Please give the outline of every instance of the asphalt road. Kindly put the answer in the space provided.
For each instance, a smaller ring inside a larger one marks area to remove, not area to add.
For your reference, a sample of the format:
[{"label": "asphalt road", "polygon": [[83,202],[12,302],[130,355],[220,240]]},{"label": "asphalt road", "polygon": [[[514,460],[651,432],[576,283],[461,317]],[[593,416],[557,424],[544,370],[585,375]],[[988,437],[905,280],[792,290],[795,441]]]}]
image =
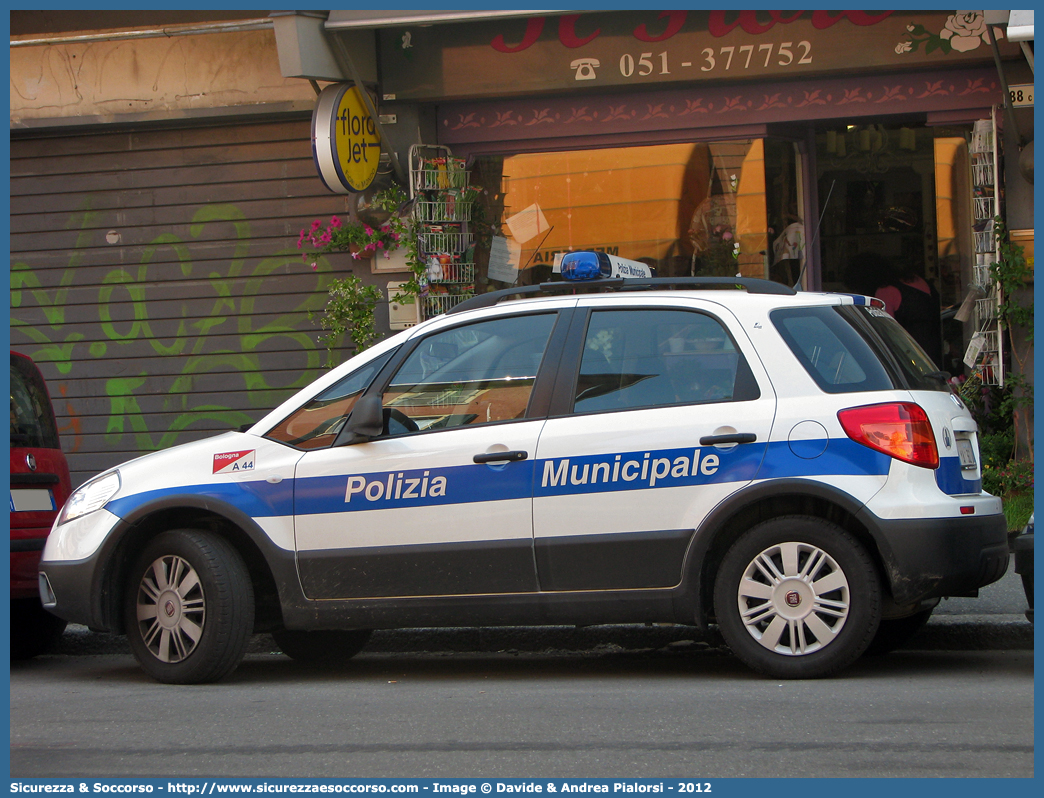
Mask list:
[{"label": "asphalt road", "polygon": [[122,638],[70,628],[56,653],[11,666],[11,774],[15,777],[237,776],[304,777],[679,777],[683,778],[865,776],[1029,777],[1033,775],[1033,640],[1018,579],[1011,573],[976,599],[953,599],[941,605],[929,625],[901,652],[862,660],[839,677],[820,681],[779,682],[755,676],[713,640],[698,640],[686,626],[378,631],[365,652],[338,670],[309,670],[278,654],[269,636],[256,635],[244,664],[222,684],[178,688],[157,684],[140,672]]},{"label": "asphalt road", "polygon": [[757,677],[723,651],[693,643],[656,650],[601,647],[587,652],[452,654],[362,654],[340,671],[309,671],[276,654],[252,654],[226,683],[197,687],[168,687],[148,680],[128,655],[46,657],[11,669],[11,773],[13,777],[133,776],[406,777],[758,777],[869,776],[1028,777],[1033,775],[1033,653],[1028,651],[907,651],[859,663],[838,679],[782,683]]}]

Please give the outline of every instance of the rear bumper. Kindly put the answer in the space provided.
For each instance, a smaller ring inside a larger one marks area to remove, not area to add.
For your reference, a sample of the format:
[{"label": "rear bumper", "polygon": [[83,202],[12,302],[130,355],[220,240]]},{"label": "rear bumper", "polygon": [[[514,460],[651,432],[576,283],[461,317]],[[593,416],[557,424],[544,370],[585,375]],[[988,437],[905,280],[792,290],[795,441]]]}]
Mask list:
[{"label": "rear bumper", "polygon": [[908,604],[932,598],[973,595],[977,589],[1001,579],[1008,567],[1009,557],[1006,520],[1002,514],[911,520],[883,520],[864,510],[864,521],[876,539],[893,599],[899,604]]},{"label": "rear bumper", "polygon": [[48,527],[38,529],[13,529],[10,542],[11,550],[11,598],[30,598],[38,596],[37,577],[38,567],[49,530]]}]

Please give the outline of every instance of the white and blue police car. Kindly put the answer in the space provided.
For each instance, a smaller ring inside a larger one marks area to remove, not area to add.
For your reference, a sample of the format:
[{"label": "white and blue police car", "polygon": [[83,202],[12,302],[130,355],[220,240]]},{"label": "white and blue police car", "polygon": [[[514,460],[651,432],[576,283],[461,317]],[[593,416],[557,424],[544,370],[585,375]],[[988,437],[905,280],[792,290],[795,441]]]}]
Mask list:
[{"label": "white and blue police car", "polygon": [[968,596],[1005,573],[1009,555],[1000,500],[982,491],[976,424],[968,410],[913,339],[872,300],[860,296],[802,292],[758,279],[620,277],[619,265],[596,253],[571,253],[562,262],[563,281],[491,292],[387,339],[337,367],[250,427],[141,457],[101,474],[73,492],[48,538],[40,568],[41,599],[54,614],[93,629],[126,634],[143,670],[164,683],[216,681],[237,668],[252,632],[270,631],[285,654],[301,660],[346,659],[363,648],[372,629],[475,625],[671,623],[718,628],[734,654],[754,670],[780,679],[834,674],[867,652],[898,647],[925,622],[942,596]]}]

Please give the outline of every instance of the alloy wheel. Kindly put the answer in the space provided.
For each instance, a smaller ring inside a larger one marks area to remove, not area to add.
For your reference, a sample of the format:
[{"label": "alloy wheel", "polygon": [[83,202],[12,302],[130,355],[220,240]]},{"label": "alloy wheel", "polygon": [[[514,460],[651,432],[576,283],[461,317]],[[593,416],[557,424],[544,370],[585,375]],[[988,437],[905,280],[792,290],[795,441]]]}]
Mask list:
[{"label": "alloy wheel", "polygon": [[199,576],[189,562],[180,556],[168,555],[156,559],[148,568],[140,581],[136,603],[136,615],[141,638],[148,650],[161,662],[176,663],[185,660],[195,649],[201,638],[206,618],[205,598]]},{"label": "alloy wheel", "polygon": [[848,617],[850,606],[850,592],[848,580],[838,563],[822,549],[809,544],[791,541],[769,546],[750,561],[743,573],[737,592],[739,614],[748,633],[764,648],[777,653],[794,656],[807,655],[828,646],[841,631]]}]

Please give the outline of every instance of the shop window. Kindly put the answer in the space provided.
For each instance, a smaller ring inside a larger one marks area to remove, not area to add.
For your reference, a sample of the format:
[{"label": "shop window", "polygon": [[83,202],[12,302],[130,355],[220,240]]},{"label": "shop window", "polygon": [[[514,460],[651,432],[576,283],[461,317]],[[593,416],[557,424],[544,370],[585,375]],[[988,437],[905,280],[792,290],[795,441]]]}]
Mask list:
[{"label": "shop window", "polygon": [[772,269],[771,245],[787,224],[799,222],[798,182],[793,144],[759,139],[752,139],[480,157],[472,164],[472,183],[479,187],[472,227],[476,240],[475,258],[481,282],[533,284],[550,278],[556,258],[569,251],[594,249],[652,265],[660,276],[701,275],[780,277]]},{"label": "shop window", "polygon": [[938,296],[939,309],[930,347],[939,368],[954,374],[961,372],[966,330],[952,316],[971,283],[974,262],[971,171],[967,141],[971,128],[929,128],[911,123],[886,125],[861,123],[839,123],[816,134],[816,156],[820,225],[821,281],[822,289],[873,295],[886,286],[919,278]]}]

